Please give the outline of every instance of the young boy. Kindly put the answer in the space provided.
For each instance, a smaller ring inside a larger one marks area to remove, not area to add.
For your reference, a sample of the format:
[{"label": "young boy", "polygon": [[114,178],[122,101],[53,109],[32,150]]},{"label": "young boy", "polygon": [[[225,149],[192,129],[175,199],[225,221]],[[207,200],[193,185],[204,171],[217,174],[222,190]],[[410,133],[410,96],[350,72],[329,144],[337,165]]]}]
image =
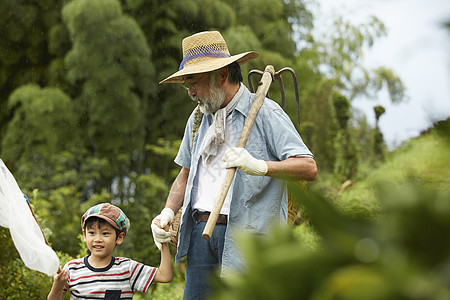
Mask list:
[{"label": "young boy", "polygon": [[55,274],[52,288],[47,299],[63,299],[66,292],[70,290],[70,299],[132,299],[134,292],[139,291],[146,292],[152,282],[170,282],[173,276],[171,258],[168,243],[163,244],[161,251],[161,262],[159,268],[151,267],[124,257],[112,257],[116,245],[121,245],[130,226],[130,222],[121,209],[108,203],[102,203],[88,209],[81,219],[82,232],[90,255],[83,258],[72,260],[65,265],[63,270]]}]

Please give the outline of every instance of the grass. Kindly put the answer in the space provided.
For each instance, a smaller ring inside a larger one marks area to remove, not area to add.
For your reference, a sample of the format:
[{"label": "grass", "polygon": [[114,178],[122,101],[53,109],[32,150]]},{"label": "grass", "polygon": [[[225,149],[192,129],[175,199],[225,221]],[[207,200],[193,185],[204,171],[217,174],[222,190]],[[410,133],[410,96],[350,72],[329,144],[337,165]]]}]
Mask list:
[{"label": "grass", "polygon": [[413,181],[418,185],[431,189],[436,189],[442,191],[450,191],[450,146],[448,138],[441,136],[432,131],[430,134],[411,140],[405,145],[389,154],[385,162],[378,168],[364,171],[368,175],[357,180],[351,188],[342,194],[336,202],[343,212],[351,215],[360,216],[371,219],[375,218],[379,213],[379,204],[376,199],[376,186],[381,183],[394,186]]}]

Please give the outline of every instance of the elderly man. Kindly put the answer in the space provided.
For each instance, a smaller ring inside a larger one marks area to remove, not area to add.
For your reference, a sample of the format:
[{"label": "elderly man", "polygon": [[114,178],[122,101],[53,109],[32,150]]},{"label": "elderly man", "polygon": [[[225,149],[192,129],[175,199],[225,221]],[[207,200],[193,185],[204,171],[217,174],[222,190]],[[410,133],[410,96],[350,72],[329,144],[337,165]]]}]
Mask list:
[{"label": "elderly man", "polygon": [[[275,102],[266,98],[258,114],[248,139],[245,149],[236,147],[254,96],[242,83],[241,65],[257,57],[258,53],[252,51],[235,55],[230,55],[225,41],[218,31],[197,33],[184,39],[182,43],[183,57],[179,71],[165,79],[160,83],[182,83],[192,100],[197,102],[198,106],[188,119],[182,143],[175,161],[182,168],[171,188],[165,207],[155,220],[159,219],[162,227],[172,222],[175,213],[182,207],[182,213],[176,259],[177,263],[182,257],[187,256],[185,286],[183,299],[203,299],[209,294],[208,274],[218,266],[222,267],[222,274],[228,270],[240,270],[244,265],[234,239],[234,233],[238,231],[261,234],[267,232],[270,224],[287,222],[287,191],[285,179],[313,181],[316,176],[317,168],[312,154],[304,144],[300,136],[287,115]],[[227,169],[231,167],[238,168],[210,240],[203,239],[202,233],[220,189]],[[167,242],[169,234],[151,222],[155,243]]]}]

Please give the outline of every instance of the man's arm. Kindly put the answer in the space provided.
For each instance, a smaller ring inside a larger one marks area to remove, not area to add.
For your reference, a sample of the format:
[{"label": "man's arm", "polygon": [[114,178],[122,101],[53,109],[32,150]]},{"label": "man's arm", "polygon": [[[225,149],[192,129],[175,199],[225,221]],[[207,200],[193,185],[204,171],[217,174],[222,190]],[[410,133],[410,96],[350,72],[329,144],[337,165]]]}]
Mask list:
[{"label": "man's arm", "polygon": [[287,159],[282,161],[265,161],[267,165],[268,169],[266,175],[267,176],[282,178],[299,181],[299,180],[314,181],[317,175],[317,167],[316,163],[314,159],[310,157],[291,157]]},{"label": "man's arm", "polygon": [[175,214],[182,206],[188,178],[190,169],[185,168],[183,167],[180,171],[172,185],[166,202],[165,208],[170,208]]},{"label": "man's arm", "polygon": [[225,152],[224,159],[226,168],[237,167],[247,174],[255,176],[268,176],[298,181],[303,180],[311,181],[315,180],[317,173],[317,167],[315,161],[312,157],[291,157],[282,161],[266,161],[257,159],[250,154],[245,148],[231,147]]},{"label": "man's arm", "polygon": [[166,232],[163,228],[171,224],[177,211],[182,207],[185,192],[189,173],[189,169],[183,167],[180,172],[177,176],[169,192],[165,207],[158,216],[153,219],[151,225],[152,233],[155,243],[159,250],[163,250],[162,249],[161,245],[170,241],[170,232]]}]

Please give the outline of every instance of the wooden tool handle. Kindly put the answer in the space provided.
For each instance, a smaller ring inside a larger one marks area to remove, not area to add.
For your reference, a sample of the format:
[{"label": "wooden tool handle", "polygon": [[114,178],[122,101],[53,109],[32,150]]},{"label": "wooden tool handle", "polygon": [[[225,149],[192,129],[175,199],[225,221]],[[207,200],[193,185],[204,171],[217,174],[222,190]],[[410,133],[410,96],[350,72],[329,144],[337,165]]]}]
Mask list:
[{"label": "wooden tool handle", "polygon": [[[273,66],[267,65],[265,69],[258,88],[247,117],[240,137],[237,146],[238,147],[244,148],[246,144],[254,122],[259,111],[263,103],[274,77],[275,73]],[[226,197],[230,187],[236,171],[236,168],[229,168],[227,172],[219,193],[202,234],[204,239],[209,240],[211,236]]]}]

